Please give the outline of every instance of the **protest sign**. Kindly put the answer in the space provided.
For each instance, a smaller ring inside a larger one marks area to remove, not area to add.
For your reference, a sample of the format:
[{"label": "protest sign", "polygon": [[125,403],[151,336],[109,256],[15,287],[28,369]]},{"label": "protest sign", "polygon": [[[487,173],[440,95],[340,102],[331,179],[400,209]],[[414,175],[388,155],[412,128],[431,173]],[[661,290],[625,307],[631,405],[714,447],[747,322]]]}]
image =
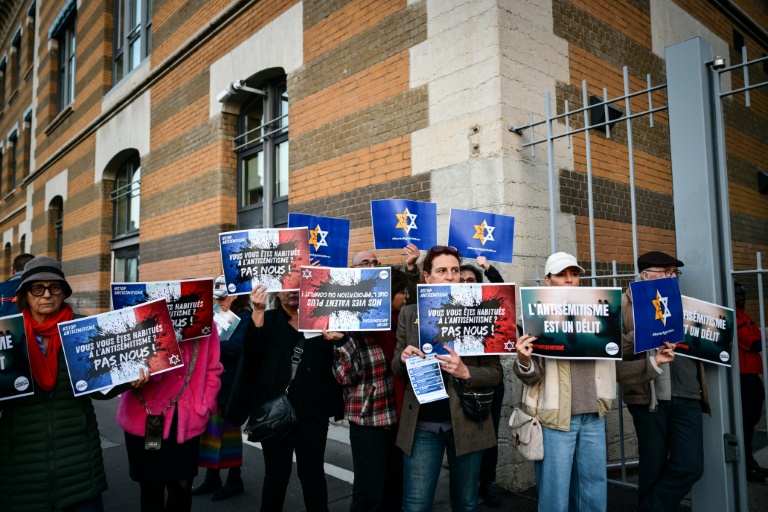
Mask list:
[{"label": "protest sign", "polygon": [[26,338],[22,314],[18,314],[0,318],[0,401],[26,396],[35,393],[26,344]]},{"label": "protest sign", "polygon": [[267,287],[267,291],[279,291],[298,290],[300,281],[300,266],[310,264],[307,233],[306,228],[289,228],[287,229],[259,229],[228,232],[219,234],[222,263],[228,293],[232,295],[247,294],[260,285]]},{"label": "protest sign", "polygon": [[676,278],[661,278],[661,279],[631,282],[630,287],[632,297],[635,345],[635,354],[663,346],[664,341],[674,343],[684,341],[683,312],[682,301],[678,282]]},{"label": "protest sign", "polygon": [[557,286],[559,287],[520,287],[523,331],[537,338],[533,345],[533,354],[551,358],[576,359],[622,359],[621,344],[621,289],[617,288]]},{"label": "protest sign", "polygon": [[440,361],[435,358],[435,354],[429,354],[423,359],[419,356],[415,356],[406,358],[406,369],[415,395],[420,404],[423,404],[443,399],[448,398],[440,367]]},{"label": "protest sign", "polygon": [[514,217],[452,208],[450,214],[448,244],[457,248],[463,257],[473,257],[484,256],[489,260],[498,262],[511,263],[513,258]]},{"label": "protest sign", "polygon": [[75,397],[138,379],[140,367],[151,374],[161,373],[184,365],[166,301],[161,299],[135,306],[58,324],[67,365]]},{"label": "protest sign", "polygon": [[389,330],[391,326],[391,301],[390,297],[391,279],[391,269],[387,267],[365,268],[342,268],[302,267],[299,310],[299,331],[317,331],[326,328],[332,331],[356,331]]},{"label": "protest sign", "polygon": [[132,283],[111,283],[111,289],[113,309],[117,310],[160,299],[166,300],[178,341],[184,341],[210,335],[212,329],[213,313],[213,279],[197,279],[193,280]]},{"label": "protest sign", "polygon": [[448,354],[442,345],[447,345],[462,356],[495,354],[508,355],[515,353],[514,347],[517,339],[515,316],[515,283],[503,284],[418,284],[418,312],[420,349],[426,354],[433,353]]},{"label": "protest sign", "polygon": [[735,330],[735,317],[734,310],[721,306],[682,295],[684,330],[684,342],[678,342],[674,354],[716,364],[727,367],[731,367],[731,353]]},{"label": "protest sign", "polygon": [[348,267],[350,220],[337,218],[293,213],[289,213],[288,220],[288,228],[308,227],[308,240],[310,259],[319,262],[322,266],[333,267]]},{"label": "protest sign", "polygon": [[213,310],[213,321],[216,326],[220,341],[227,341],[235,331],[241,320],[239,316],[230,310],[225,311],[220,308],[219,304],[215,304]]},{"label": "protest sign", "polygon": [[401,249],[409,244],[413,244],[421,250],[426,250],[437,244],[437,213],[436,204],[406,200],[375,200],[370,202],[374,236],[375,249]]}]

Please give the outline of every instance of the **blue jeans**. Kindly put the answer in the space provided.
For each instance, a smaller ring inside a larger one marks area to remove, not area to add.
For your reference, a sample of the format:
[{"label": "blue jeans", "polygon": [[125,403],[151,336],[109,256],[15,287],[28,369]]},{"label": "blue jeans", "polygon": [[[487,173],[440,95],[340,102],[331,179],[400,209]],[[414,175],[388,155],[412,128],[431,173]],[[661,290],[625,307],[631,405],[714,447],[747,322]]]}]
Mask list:
[{"label": "blue jeans", "polygon": [[607,483],[606,460],[605,419],[594,413],[571,416],[570,430],[566,432],[543,427],[544,459],[535,463],[535,473],[539,498],[539,512],[574,512],[579,511],[598,512],[605,511],[607,506]]},{"label": "blue jeans", "polygon": [[479,473],[483,455],[483,451],[474,452],[460,456],[456,456],[453,431],[436,433],[427,432],[416,429],[413,444],[411,456],[404,455],[404,486],[402,508],[403,512],[431,512],[444,453],[447,450],[450,473],[449,478],[451,507],[454,512],[472,512],[477,510],[478,488]]}]

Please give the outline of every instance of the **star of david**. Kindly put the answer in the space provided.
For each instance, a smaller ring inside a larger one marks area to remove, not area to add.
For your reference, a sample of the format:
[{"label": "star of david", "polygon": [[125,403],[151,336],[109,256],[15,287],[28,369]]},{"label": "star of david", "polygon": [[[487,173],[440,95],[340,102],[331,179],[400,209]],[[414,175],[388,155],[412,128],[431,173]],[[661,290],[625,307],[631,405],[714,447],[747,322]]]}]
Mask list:
[{"label": "star of david", "polygon": [[309,231],[309,244],[313,246],[315,251],[317,251],[318,247],[327,247],[326,236],[328,235],[328,231],[322,231],[318,223],[315,229]]},{"label": "star of david", "polygon": [[651,299],[656,311],[654,320],[661,320],[663,325],[666,326],[666,319],[671,316],[668,306],[668,297],[662,297],[657,289],[656,299]]},{"label": "star of david", "polygon": [[312,277],[312,273],[311,269],[304,269],[302,272],[302,277],[305,278],[310,278]]},{"label": "star of david", "polygon": [[180,359],[178,355],[172,355],[169,359],[170,364],[172,365],[176,365],[180,363]]},{"label": "star of david", "polygon": [[209,327],[204,327],[202,330],[202,334],[206,335],[210,334],[211,330],[211,328]]},{"label": "star of david", "polygon": [[397,226],[396,224],[395,229],[402,228],[407,233],[412,229],[417,229],[416,222],[417,214],[411,214],[406,206],[403,213],[397,213],[395,214],[398,220]]},{"label": "star of david", "polygon": [[505,350],[512,352],[514,348],[514,345],[511,340],[508,340],[504,345]]},{"label": "star of david", "polygon": [[473,239],[479,239],[483,247],[486,241],[495,241],[495,240],[492,234],[496,227],[489,226],[484,219],[480,225],[473,225],[475,229],[475,234],[473,235]]}]

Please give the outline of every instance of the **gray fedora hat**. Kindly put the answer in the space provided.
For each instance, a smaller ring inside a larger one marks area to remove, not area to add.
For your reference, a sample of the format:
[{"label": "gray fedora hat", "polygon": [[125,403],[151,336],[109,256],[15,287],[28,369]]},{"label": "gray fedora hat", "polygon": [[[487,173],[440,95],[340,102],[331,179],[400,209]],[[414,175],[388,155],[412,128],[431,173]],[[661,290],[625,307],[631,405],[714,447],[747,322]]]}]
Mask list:
[{"label": "gray fedora hat", "polygon": [[71,287],[67,281],[60,262],[56,259],[45,256],[37,256],[25,264],[21,282],[18,289],[17,294],[25,293],[31,283],[39,281],[61,281],[66,299],[73,293]]}]

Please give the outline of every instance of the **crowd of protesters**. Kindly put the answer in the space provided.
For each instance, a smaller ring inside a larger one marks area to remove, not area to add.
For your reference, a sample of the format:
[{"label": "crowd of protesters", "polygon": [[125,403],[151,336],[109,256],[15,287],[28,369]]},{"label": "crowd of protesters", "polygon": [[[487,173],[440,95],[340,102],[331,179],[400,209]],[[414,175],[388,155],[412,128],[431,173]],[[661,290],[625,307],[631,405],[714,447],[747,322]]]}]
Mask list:
[{"label": "crowd of protesters", "polygon": [[[4,402],[0,419],[0,502],[5,510],[87,512],[102,510],[106,480],[92,399],[121,398],[116,421],[124,430],[130,478],[139,483],[141,510],[189,511],[195,495],[210,495],[213,500],[225,499],[245,491],[241,473],[243,449],[240,427],[225,420],[222,411],[234,387],[252,394],[253,403],[262,403],[280,394],[291,381],[288,396],[298,421],[286,435],[262,442],[265,472],[261,490],[261,511],[282,511],[294,457],[307,511],[328,511],[328,494],[323,463],[330,418],[348,420],[354,472],[351,511],[431,511],[444,457],[448,459],[451,509],[455,511],[477,511],[479,496],[490,506],[500,506],[500,491],[496,484],[497,447],[505,379],[499,355],[461,356],[449,348],[438,358],[448,398],[425,404],[418,402],[406,371],[406,358],[423,355],[419,341],[415,283],[503,283],[502,275],[481,256],[476,266],[465,263],[456,247],[436,246],[427,251],[418,269],[419,250],[409,244],[403,269],[392,269],[390,331],[302,333],[298,328],[299,292],[269,293],[259,286],[248,295],[229,296],[222,276],[215,280],[213,295],[220,308],[237,314],[242,322],[226,341],[220,341],[215,328],[209,336],[181,345],[185,368],[150,376],[142,371],[138,380],[103,393],[73,396],[56,324],[79,316],[66,301],[73,292],[58,260],[23,253],[13,262],[13,277],[1,286],[1,307],[12,305],[23,314],[35,394]],[[535,337],[523,333],[517,338],[514,375],[524,383],[521,406],[542,424],[544,459],[534,462],[540,511],[605,511],[607,506],[605,414],[614,405],[618,380],[638,434],[640,511],[674,511],[703,473],[702,413],[710,413],[703,364],[688,358],[676,358],[673,344],[635,355],[631,290],[625,290],[622,303],[623,361],[548,359],[531,354]],[[738,333],[749,478],[763,480],[763,470],[751,456],[751,435],[763,404],[760,332],[744,311],[745,292],[737,283]],[[544,269],[546,286],[579,286],[583,270],[574,256],[561,252],[550,255]],[[640,280],[679,276],[683,261],[655,250],[639,257]],[[492,414],[479,425],[464,413],[457,391],[494,387]],[[380,266],[373,251],[355,253],[351,267],[362,268]],[[162,438],[160,449],[148,450],[145,445],[150,434]],[[291,357],[298,353],[301,371],[291,374]],[[203,480],[192,486],[199,467],[206,468]]]}]

